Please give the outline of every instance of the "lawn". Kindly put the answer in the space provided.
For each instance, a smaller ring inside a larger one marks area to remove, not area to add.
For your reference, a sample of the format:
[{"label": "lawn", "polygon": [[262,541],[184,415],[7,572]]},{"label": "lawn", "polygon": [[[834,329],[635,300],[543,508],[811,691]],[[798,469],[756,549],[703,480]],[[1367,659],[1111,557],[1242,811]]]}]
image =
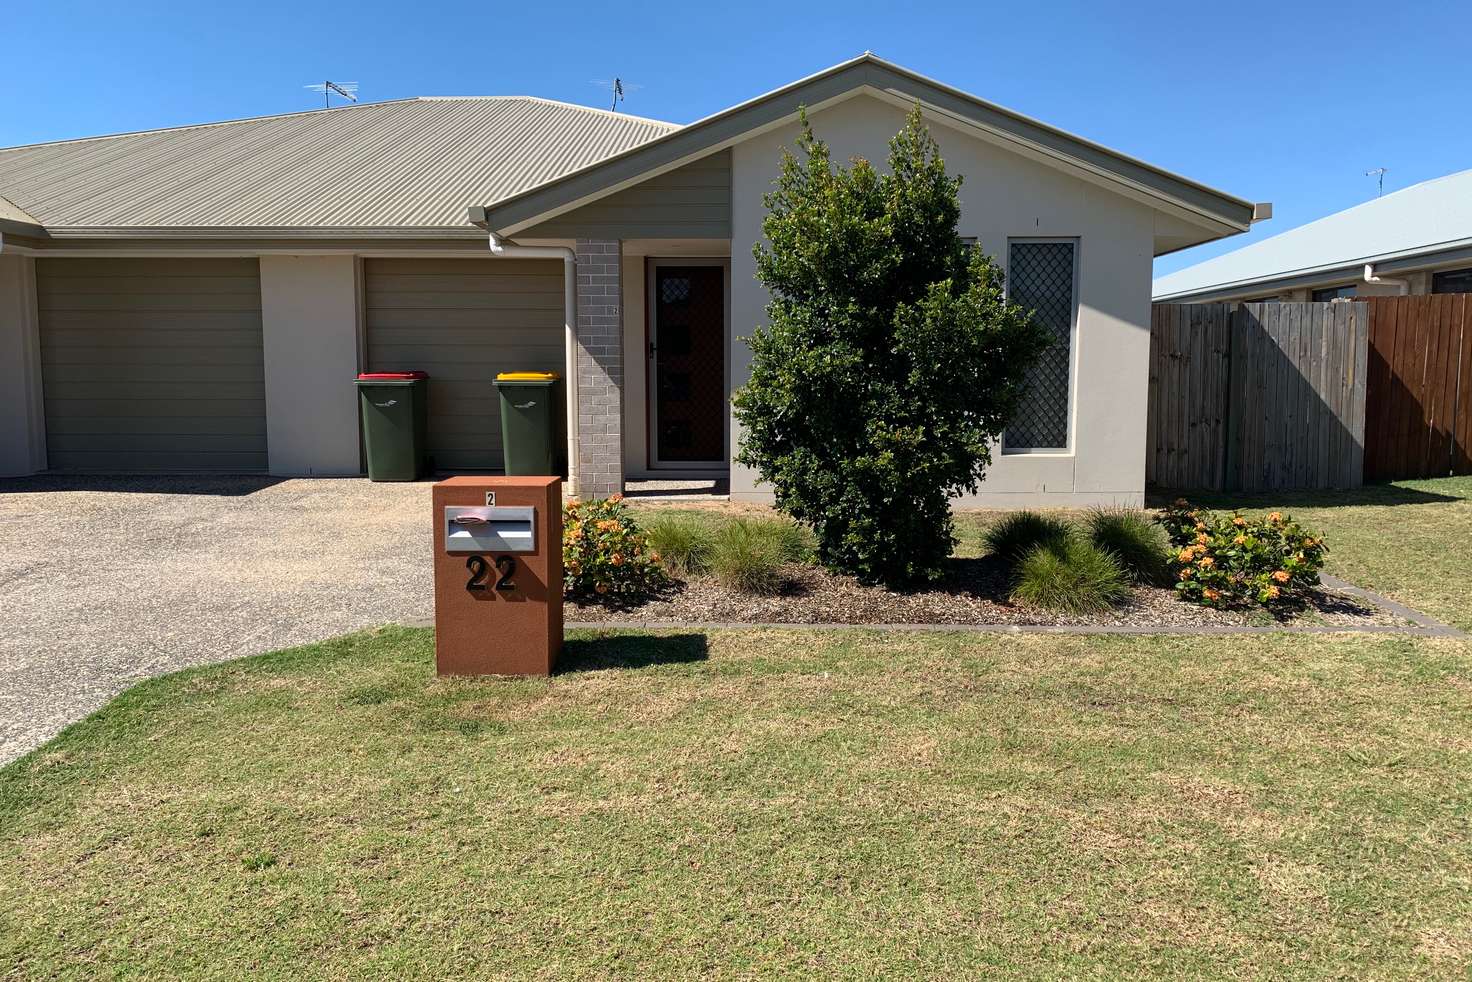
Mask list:
[{"label": "lawn", "polygon": [[582,977],[957,976],[1004,970],[1020,976],[1463,976],[1472,969],[1472,644],[1381,636],[1256,636],[1222,639],[790,632],[572,636],[563,673],[550,680],[435,681],[428,630],[390,628],[146,682],[0,774],[0,976]]}]

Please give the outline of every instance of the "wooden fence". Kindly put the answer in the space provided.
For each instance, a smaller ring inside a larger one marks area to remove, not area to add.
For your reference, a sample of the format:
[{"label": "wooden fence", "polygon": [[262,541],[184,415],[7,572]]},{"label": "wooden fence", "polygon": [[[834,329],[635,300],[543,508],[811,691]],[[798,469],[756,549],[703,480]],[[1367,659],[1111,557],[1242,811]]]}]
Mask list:
[{"label": "wooden fence", "polygon": [[1369,315],[1364,303],[1311,303],[1155,305],[1152,312],[1147,481],[1168,488],[1216,491],[1351,488],[1361,485],[1364,461]]},{"label": "wooden fence", "polygon": [[1370,314],[1369,357],[1365,469],[1365,480],[1388,480],[1472,473],[1472,295],[1451,294],[1372,298],[1367,299]]}]

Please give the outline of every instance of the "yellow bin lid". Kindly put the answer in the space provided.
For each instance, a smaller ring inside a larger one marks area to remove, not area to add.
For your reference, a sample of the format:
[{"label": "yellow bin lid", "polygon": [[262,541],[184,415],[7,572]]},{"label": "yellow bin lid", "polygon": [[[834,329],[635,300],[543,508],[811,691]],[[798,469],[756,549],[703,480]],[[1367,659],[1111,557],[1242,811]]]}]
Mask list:
[{"label": "yellow bin lid", "polygon": [[549,372],[507,372],[496,375],[496,381],[557,381],[560,377],[557,373]]}]

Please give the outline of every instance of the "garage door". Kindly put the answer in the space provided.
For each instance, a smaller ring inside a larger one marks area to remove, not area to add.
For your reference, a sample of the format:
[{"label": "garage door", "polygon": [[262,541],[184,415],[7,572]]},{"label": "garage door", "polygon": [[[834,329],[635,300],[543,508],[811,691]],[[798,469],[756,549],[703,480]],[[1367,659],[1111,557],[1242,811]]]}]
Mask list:
[{"label": "garage door", "polygon": [[261,472],[267,468],[263,360],[258,263],[253,259],[39,259],[36,264],[38,304],[49,467],[65,471]]},{"label": "garage door", "polygon": [[499,405],[492,382],[497,373],[511,371],[562,371],[564,315],[563,264],[556,260],[501,260],[487,259],[365,259],[367,361],[370,372],[423,370],[429,373],[429,448],[435,468],[444,471],[498,470],[502,469]]}]

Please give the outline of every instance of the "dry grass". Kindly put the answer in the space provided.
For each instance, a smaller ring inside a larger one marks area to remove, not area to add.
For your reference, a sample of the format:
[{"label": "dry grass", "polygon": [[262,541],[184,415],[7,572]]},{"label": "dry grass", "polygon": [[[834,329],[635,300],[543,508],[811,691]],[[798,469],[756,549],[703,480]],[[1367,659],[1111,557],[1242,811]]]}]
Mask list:
[{"label": "dry grass", "polygon": [[1472,781],[1472,646],[1454,642],[1356,637],[1149,638],[1009,637],[784,631],[662,635],[577,635],[564,672],[552,680],[435,681],[429,632],[392,628],[147,682],[0,774],[0,976],[594,977],[955,976],[1005,971],[1028,976],[1460,976],[1472,969],[1472,860],[1466,789]]}]

